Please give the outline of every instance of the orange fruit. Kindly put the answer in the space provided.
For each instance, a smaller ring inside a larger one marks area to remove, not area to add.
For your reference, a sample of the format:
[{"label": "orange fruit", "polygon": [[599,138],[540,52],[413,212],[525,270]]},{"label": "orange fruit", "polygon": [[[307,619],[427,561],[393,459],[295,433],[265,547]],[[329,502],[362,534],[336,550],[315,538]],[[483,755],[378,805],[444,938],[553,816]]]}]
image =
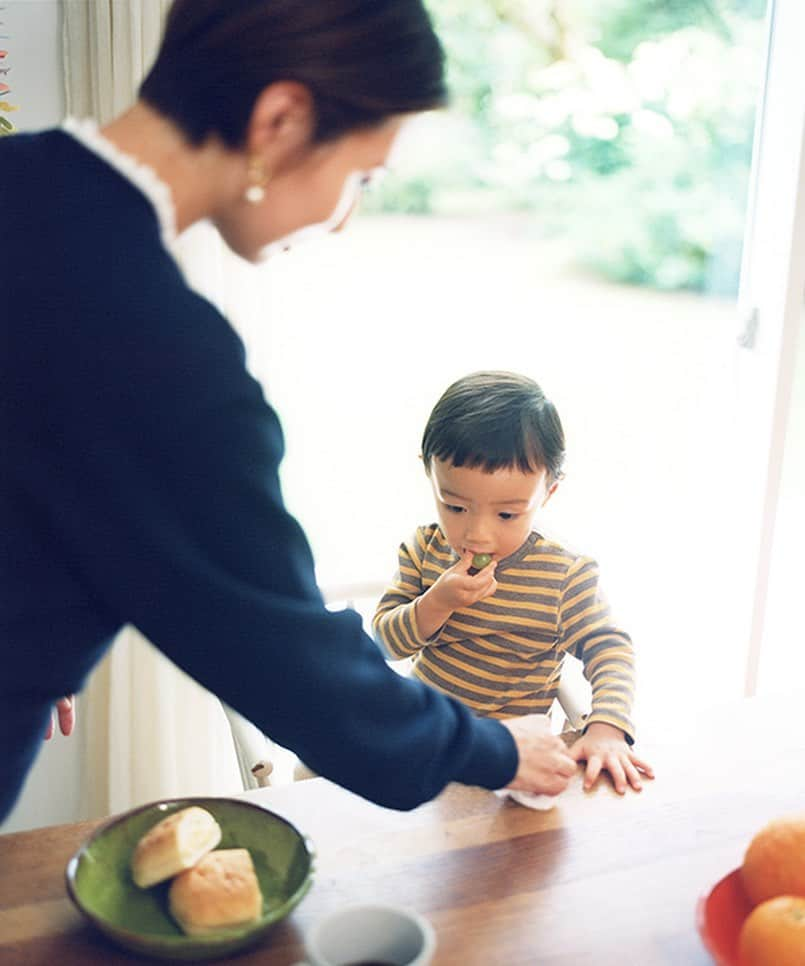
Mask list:
[{"label": "orange fruit", "polygon": [[770,823],[753,838],[744,857],[741,873],[742,881],[746,892],[753,905],[781,895],[805,897],[805,814],[777,819]]},{"label": "orange fruit", "polygon": [[739,959],[741,966],[805,966],[805,898],[793,896],[780,896],[761,903],[751,913],[743,924],[739,939]]}]

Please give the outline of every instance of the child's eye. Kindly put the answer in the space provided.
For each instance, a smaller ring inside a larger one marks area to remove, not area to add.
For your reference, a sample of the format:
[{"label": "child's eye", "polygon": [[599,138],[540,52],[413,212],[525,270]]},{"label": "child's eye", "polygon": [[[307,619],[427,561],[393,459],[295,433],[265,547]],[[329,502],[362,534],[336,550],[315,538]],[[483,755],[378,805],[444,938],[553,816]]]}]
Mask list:
[{"label": "child's eye", "polygon": [[502,520],[507,521],[512,520],[517,518],[518,514],[503,511],[499,513],[499,516]]},{"label": "child's eye", "polygon": [[458,514],[463,513],[465,508],[455,505],[445,504],[446,510],[451,513]]}]

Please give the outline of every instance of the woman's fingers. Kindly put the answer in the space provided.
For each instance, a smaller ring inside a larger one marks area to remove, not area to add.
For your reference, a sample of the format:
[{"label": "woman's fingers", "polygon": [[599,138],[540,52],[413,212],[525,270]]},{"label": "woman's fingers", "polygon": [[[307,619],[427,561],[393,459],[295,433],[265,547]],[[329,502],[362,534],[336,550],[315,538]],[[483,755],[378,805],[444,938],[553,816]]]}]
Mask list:
[{"label": "woman's fingers", "polygon": [[573,776],[577,769],[577,763],[567,752],[564,745],[558,755],[557,771],[564,777],[569,778]]},{"label": "woman's fingers", "polygon": [[72,733],[75,723],[75,705],[74,696],[65,696],[57,701],[55,707],[55,713],[51,710],[49,720],[43,740],[49,740],[53,737],[55,730],[55,718],[58,714],[59,728],[63,735],[68,736]]},{"label": "woman's fingers", "polygon": [[58,700],[56,706],[58,716],[60,729],[63,735],[68,736],[72,733],[75,723],[75,705],[74,696],[67,696]]},{"label": "woman's fingers", "polygon": [[570,779],[555,774],[540,782],[534,792],[536,794],[545,794],[553,796],[560,794],[566,790]]}]

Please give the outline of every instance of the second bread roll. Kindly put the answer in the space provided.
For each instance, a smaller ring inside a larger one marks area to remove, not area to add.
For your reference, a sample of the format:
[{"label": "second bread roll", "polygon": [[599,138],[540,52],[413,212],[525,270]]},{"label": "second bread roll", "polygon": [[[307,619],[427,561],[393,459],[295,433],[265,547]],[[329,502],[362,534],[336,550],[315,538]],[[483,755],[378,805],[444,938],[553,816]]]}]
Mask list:
[{"label": "second bread roll", "polygon": [[172,915],[186,934],[201,936],[223,930],[236,928],[256,921],[262,913],[262,896],[249,851],[241,848],[214,851],[205,856],[198,864],[177,876],[172,883],[169,892],[169,904]]}]

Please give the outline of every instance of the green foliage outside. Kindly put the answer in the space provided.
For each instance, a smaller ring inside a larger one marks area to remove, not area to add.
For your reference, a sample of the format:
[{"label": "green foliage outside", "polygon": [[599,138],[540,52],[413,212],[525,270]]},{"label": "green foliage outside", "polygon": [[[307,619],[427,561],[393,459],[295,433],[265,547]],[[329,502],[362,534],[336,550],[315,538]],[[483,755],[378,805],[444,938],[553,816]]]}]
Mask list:
[{"label": "green foliage outside", "polygon": [[733,293],[737,286],[755,115],[761,82],[765,37],[765,0],[474,0],[430,0],[429,7],[447,52],[451,110],[427,118],[417,135],[417,146],[369,200],[370,210],[463,215],[484,212],[529,212],[531,230],[568,247],[576,260],[614,280],[661,288]]}]

